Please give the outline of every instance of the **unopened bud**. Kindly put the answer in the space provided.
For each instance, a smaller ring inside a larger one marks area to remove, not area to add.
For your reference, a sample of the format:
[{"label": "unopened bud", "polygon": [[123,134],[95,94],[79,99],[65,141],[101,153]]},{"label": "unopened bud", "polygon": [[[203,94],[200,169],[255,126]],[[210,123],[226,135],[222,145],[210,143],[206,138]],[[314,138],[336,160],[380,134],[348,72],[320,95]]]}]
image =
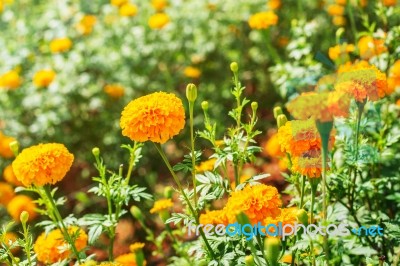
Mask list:
[{"label": "unopened bud", "polygon": [[20,220],[22,224],[26,224],[28,222],[29,218],[29,213],[26,211],[22,211],[20,215]]},{"label": "unopened bud", "polygon": [[307,212],[303,209],[298,209],[300,210],[297,210],[296,214],[298,221],[302,224],[306,226],[308,225],[308,216]]},{"label": "unopened bud", "polygon": [[230,65],[230,68],[232,72],[236,73],[238,70],[238,64],[236,62],[232,62]]},{"label": "unopened bud", "polygon": [[132,215],[132,216],[138,220],[142,221],[143,220],[143,216],[141,210],[136,206],[132,206],[130,209],[130,211]]},{"label": "unopened bud", "polygon": [[173,194],[173,190],[171,186],[167,186],[166,188],[165,186],[164,193],[164,197],[167,198],[171,199]]},{"label": "unopened bud", "polygon": [[197,96],[197,88],[194,83],[189,83],[186,88],[186,96],[188,100],[188,101],[193,102],[196,100]]},{"label": "unopened bud", "polygon": [[254,257],[251,255],[249,255],[245,257],[245,265],[248,266],[252,266],[256,265],[254,263]]},{"label": "unopened bud", "polygon": [[264,244],[265,254],[266,252],[266,257],[269,263],[269,265],[274,265],[272,266],[278,265],[278,260],[280,255],[281,247],[281,242],[279,238],[273,237],[267,237]]},{"label": "unopened bud", "polygon": [[283,114],[281,107],[278,106],[273,109],[274,118],[277,119],[277,117],[281,114]]},{"label": "unopened bud", "polygon": [[9,143],[9,146],[15,157],[16,156],[19,154],[19,145],[18,141],[11,141],[13,142]]},{"label": "unopened bud", "polygon": [[202,109],[205,111],[207,111],[209,107],[208,101],[203,101],[201,104]]},{"label": "unopened bud", "polygon": [[97,158],[100,154],[100,149],[97,147],[96,147],[92,149],[92,154]]},{"label": "unopened bud", "polygon": [[258,108],[258,103],[257,102],[253,102],[251,103],[251,107],[254,113],[255,111],[256,113],[256,111]]},{"label": "unopened bud", "polygon": [[280,114],[279,116],[278,114],[277,121],[278,128],[279,128],[285,125],[287,121],[288,121],[286,116],[284,114]]}]

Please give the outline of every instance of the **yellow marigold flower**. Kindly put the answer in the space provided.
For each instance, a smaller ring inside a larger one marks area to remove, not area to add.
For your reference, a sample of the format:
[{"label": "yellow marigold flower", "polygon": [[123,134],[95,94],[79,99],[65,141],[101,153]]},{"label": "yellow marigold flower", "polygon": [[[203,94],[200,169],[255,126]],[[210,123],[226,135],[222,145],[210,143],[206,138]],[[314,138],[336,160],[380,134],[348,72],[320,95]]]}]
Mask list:
[{"label": "yellow marigold flower", "polygon": [[300,156],[291,158],[292,160],[292,169],[291,167],[292,172],[298,173],[302,175],[304,175],[310,178],[319,178],[321,177],[322,165],[322,161],[321,150],[311,150],[304,153]]},{"label": "yellow marigold flower", "polygon": [[200,215],[199,220],[200,224],[215,224],[213,225],[222,224],[227,225],[229,224],[228,219],[225,212],[225,209],[220,210],[206,211],[206,213]]},{"label": "yellow marigold flower", "polygon": [[389,6],[396,6],[396,5],[398,1],[399,0],[382,0],[380,1],[384,4],[382,5]]},{"label": "yellow marigold flower", "polygon": [[328,53],[330,59],[335,60],[341,57],[347,56],[347,54],[355,51],[355,46],[351,44],[344,44],[340,45],[337,45],[329,48]]},{"label": "yellow marigold flower", "polygon": [[11,163],[10,165],[6,166],[3,172],[3,176],[4,180],[8,182],[10,184],[16,186],[21,186],[23,185],[16,177],[12,168],[12,167]]},{"label": "yellow marigold flower", "polygon": [[3,135],[0,131],[0,156],[6,158],[12,158],[14,155],[9,145],[14,141],[17,140],[14,138],[9,136]]},{"label": "yellow marigold flower", "polygon": [[388,94],[391,94],[395,89],[395,88],[400,86],[400,60],[397,60],[392,66],[390,69],[389,73],[388,84]]},{"label": "yellow marigold flower", "polygon": [[131,3],[127,3],[120,6],[119,10],[119,14],[122,16],[131,17],[136,15],[138,11],[138,10],[137,6]]},{"label": "yellow marigold flower", "polygon": [[265,153],[266,154],[271,157],[278,157],[283,155],[283,153],[281,150],[281,146],[279,142],[279,138],[278,133],[274,133],[268,140],[265,145],[264,149]]},{"label": "yellow marigold flower", "polygon": [[[37,261],[47,264],[51,264],[68,258],[72,253],[70,249],[68,249],[68,244],[64,238],[62,232],[58,229],[49,232],[46,236],[46,233],[42,233],[37,239],[34,245],[34,251],[37,256]],[[68,231],[70,235],[74,235],[79,230],[79,235],[75,241],[75,245],[78,251],[78,252],[82,250],[87,246],[88,236],[83,230],[76,226],[68,227]]]},{"label": "yellow marigold flower", "polygon": [[52,70],[41,70],[37,72],[36,72],[33,78],[33,83],[38,87],[46,87],[50,85],[50,84],[54,79],[56,75],[56,73]]},{"label": "yellow marigold flower", "polygon": [[150,28],[153,29],[161,29],[165,27],[170,21],[170,19],[168,15],[164,13],[159,13],[152,15],[149,19],[148,23]]},{"label": "yellow marigold flower", "polygon": [[376,67],[372,65],[365,61],[361,61],[353,64],[348,63],[339,67],[338,72],[338,78],[334,88],[338,91],[347,93],[356,99],[356,101],[363,102],[367,98],[372,101],[375,101],[385,96],[390,94],[386,77],[386,74],[382,72]]},{"label": "yellow marigold flower", "polygon": [[157,200],[154,204],[152,210],[151,208],[150,213],[158,213],[164,210],[166,210],[170,208],[174,205],[171,199],[160,199],[162,200]]},{"label": "yellow marigold flower", "polygon": [[[18,236],[15,233],[11,232],[7,232],[3,235],[4,236],[0,238],[0,242],[5,244],[8,248],[9,247],[18,240]],[[11,249],[11,252],[14,254],[18,252],[20,248],[19,247],[15,247]]]},{"label": "yellow marigold flower", "polygon": [[[247,174],[242,174],[239,178],[239,184],[243,183],[249,179],[251,178],[251,176]],[[231,187],[233,191],[236,187],[235,181],[234,183],[232,179],[231,186]]]},{"label": "yellow marigold flower", "polygon": [[342,16],[333,16],[332,21],[332,23],[336,26],[342,26],[346,25],[346,18]]},{"label": "yellow marigold flower", "polygon": [[127,3],[128,3],[129,0],[111,0],[111,4],[118,7],[123,5]]},{"label": "yellow marigold flower", "polygon": [[248,217],[252,224],[262,221],[267,217],[275,217],[280,214],[279,208],[282,204],[279,193],[275,187],[270,186],[262,184],[258,185],[251,186],[247,186],[242,190],[233,192],[228,200],[227,204],[224,209],[229,223],[233,223],[236,221],[236,217],[240,212],[244,212]]},{"label": "yellow marigold flower", "polygon": [[224,140],[216,140],[215,142],[215,146],[218,147],[220,147],[224,145],[225,144]]},{"label": "yellow marigold flower", "polygon": [[0,182],[0,205],[8,206],[6,205],[11,201],[15,194],[14,191],[13,187],[9,184],[4,182]]},{"label": "yellow marigold flower", "polygon": [[266,29],[273,25],[276,25],[278,21],[278,16],[272,11],[265,11],[267,12],[263,12],[257,13],[251,16],[248,21],[250,28],[259,30],[262,29]]},{"label": "yellow marigold flower", "polygon": [[136,99],[130,102],[124,109],[121,116],[120,125],[122,129],[122,135],[129,137],[132,141],[144,142],[149,140],[153,142],[164,143],[179,133],[183,129],[185,122],[185,112],[183,106],[182,101],[173,94],[171,93],[157,92]]},{"label": "yellow marigold flower", "polygon": [[123,266],[137,266],[136,259],[136,258],[135,254],[131,253],[127,253],[129,254],[125,254],[118,256],[119,257],[115,258],[115,262],[116,262]]},{"label": "yellow marigold flower", "polygon": [[360,54],[360,57],[367,60],[374,56],[380,55],[381,54],[387,51],[387,49],[385,45],[384,44],[384,40],[380,39],[375,39],[371,36],[365,36],[360,38],[357,44],[358,49]]},{"label": "yellow marigold flower", "polygon": [[96,24],[97,18],[93,15],[84,15],[76,26],[77,29],[81,34],[86,35],[90,34],[93,30],[94,25]]},{"label": "yellow marigold flower", "polygon": [[211,158],[213,159],[210,159],[200,163],[200,165],[196,166],[196,172],[200,173],[208,171],[210,171],[214,170],[214,166],[217,159],[215,158]]},{"label": "yellow marigold flower", "polygon": [[37,216],[37,214],[35,210],[36,209],[36,205],[30,197],[23,195],[17,195],[8,203],[7,208],[7,210],[9,214],[14,220],[15,221],[19,222],[21,213],[24,211],[28,212],[29,216],[29,220],[27,221],[31,221],[34,220]]},{"label": "yellow marigold flower", "polygon": [[287,107],[290,113],[297,119],[305,120],[310,118],[324,122],[333,121],[333,116],[341,116],[346,117],[348,113],[350,101],[350,97],[345,93],[340,92],[336,91],[325,91],[323,92],[311,92],[303,93],[299,96],[287,104]]},{"label": "yellow marigold flower", "polygon": [[267,3],[267,7],[273,10],[278,9],[281,7],[281,0],[269,0]]},{"label": "yellow marigold flower", "polygon": [[72,46],[72,41],[67,37],[63,37],[65,38],[59,38],[55,39],[50,42],[50,49],[52,53],[59,53],[69,51]]},{"label": "yellow marigold flower", "polygon": [[143,249],[143,248],[145,245],[145,244],[140,242],[136,242],[134,243],[129,246],[129,250],[133,253],[134,253],[138,250]]},{"label": "yellow marigold flower", "polygon": [[83,263],[79,264],[79,266],[94,266],[101,265],[97,263],[97,262],[93,260],[89,260]]},{"label": "yellow marigold flower", "polygon": [[292,263],[293,259],[291,254],[287,254],[283,255],[280,261],[280,262],[290,264]]},{"label": "yellow marigold flower", "polygon": [[[291,207],[289,208],[285,208],[279,209],[279,214],[275,217],[267,216],[263,223],[264,225],[275,224],[277,227],[281,222],[283,226],[289,224],[294,226],[295,224],[299,222],[297,218],[297,210],[299,210],[295,207]],[[272,233],[279,233],[273,231],[275,230],[271,227],[269,232]],[[284,228],[286,229],[285,233],[290,233],[290,228]]]},{"label": "yellow marigold flower", "polygon": [[104,87],[104,92],[109,96],[112,98],[117,99],[118,99],[125,95],[125,91],[124,87],[118,84],[109,84]]},{"label": "yellow marigold flower", "polygon": [[331,4],[333,5],[329,5],[327,11],[331,16],[343,16],[344,12],[345,12],[345,8],[343,6],[335,4]]},{"label": "yellow marigold flower", "polygon": [[347,4],[347,0],[335,0],[336,4],[344,6]]},{"label": "yellow marigold flower", "polygon": [[47,144],[40,144],[25,149],[17,156],[12,165],[14,172],[18,180],[22,182],[27,187],[33,184],[37,186],[42,186],[46,184],[54,184],[63,179],[73,163],[74,157],[63,144],[53,143],[49,143]]},{"label": "yellow marigold flower", "polygon": [[189,66],[184,69],[184,75],[189,78],[193,78],[195,79],[200,77],[201,75],[201,70],[195,67]]},{"label": "yellow marigold flower", "polygon": [[0,87],[12,90],[17,88],[21,85],[22,81],[17,71],[13,70],[9,71],[0,76]]},{"label": "yellow marigold flower", "polygon": [[151,3],[152,7],[157,11],[160,12],[164,10],[168,5],[168,1],[166,0],[152,0]]},{"label": "yellow marigold flower", "polygon": [[399,108],[400,106],[400,100],[399,98],[396,102],[396,104]]}]

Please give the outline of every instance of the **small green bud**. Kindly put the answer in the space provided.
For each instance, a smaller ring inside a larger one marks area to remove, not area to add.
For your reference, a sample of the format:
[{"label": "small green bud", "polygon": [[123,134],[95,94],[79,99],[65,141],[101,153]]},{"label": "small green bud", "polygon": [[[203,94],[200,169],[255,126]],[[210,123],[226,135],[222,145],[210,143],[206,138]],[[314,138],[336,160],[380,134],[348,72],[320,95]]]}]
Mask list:
[{"label": "small green bud", "polygon": [[252,110],[253,110],[255,113],[258,108],[258,103],[256,102],[252,102],[251,105]]},{"label": "small green bud", "polygon": [[278,116],[282,114],[283,114],[281,107],[278,106],[273,109],[274,118],[277,119]]},{"label": "small green bud", "polygon": [[238,64],[236,62],[232,62],[230,65],[230,67],[231,71],[235,73],[238,72]]},{"label": "small green bud", "polygon": [[132,206],[130,209],[130,211],[132,215],[132,216],[138,220],[142,221],[143,220],[143,216],[141,210],[136,206]]},{"label": "small green bud", "polygon": [[96,147],[92,149],[92,154],[97,158],[100,154],[100,149],[97,147]]},{"label": "small green bud", "polygon": [[166,188],[165,186],[164,193],[164,197],[167,198],[171,199],[174,191],[173,190],[171,186],[167,186]]},{"label": "small green bud", "polygon": [[298,209],[300,210],[297,210],[296,214],[298,221],[302,224],[306,226],[308,225],[308,216],[307,212],[303,209]]},{"label": "small green bud", "polygon": [[186,88],[186,96],[189,102],[194,102],[196,100],[197,96],[197,88],[194,83],[189,83]]},{"label": "small green bud", "polygon": [[256,265],[254,263],[254,257],[251,255],[249,255],[245,257],[245,265],[248,266],[252,266]]},{"label": "small green bud", "polygon": [[284,114],[280,114],[279,116],[278,114],[277,121],[278,128],[279,128],[285,125],[287,121],[288,121],[286,116]]},{"label": "small green bud", "polygon": [[208,101],[203,101],[201,104],[202,109],[205,111],[207,111],[209,107]]},{"label": "small green bud", "polygon": [[19,145],[18,141],[12,141],[9,145],[10,148],[14,155],[15,156],[17,156],[19,153]]},{"label": "small green bud", "polygon": [[278,261],[281,249],[281,242],[279,238],[273,237],[268,237],[265,239],[264,248],[266,253],[266,257],[269,262],[269,265],[276,266],[274,265],[278,265]]},{"label": "small green bud", "polygon": [[22,211],[20,215],[20,220],[22,224],[26,224],[28,222],[29,218],[29,213],[26,211]]}]

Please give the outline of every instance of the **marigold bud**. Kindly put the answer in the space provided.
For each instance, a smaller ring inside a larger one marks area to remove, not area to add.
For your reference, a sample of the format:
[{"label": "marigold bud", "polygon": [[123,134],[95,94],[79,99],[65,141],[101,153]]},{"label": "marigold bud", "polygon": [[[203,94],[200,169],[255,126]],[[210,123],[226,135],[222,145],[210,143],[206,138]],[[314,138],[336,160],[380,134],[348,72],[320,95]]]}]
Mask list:
[{"label": "marigold bud", "polygon": [[196,100],[197,96],[197,88],[195,84],[191,83],[189,83],[186,88],[186,96],[189,101],[190,102],[194,102]]},{"label": "marigold bud", "polygon": [[298,209],[300,210],[297,210],[296,214],[298,221],[304,225],[308,226],[308,216],[307,212],[303,209]]},{"label": "marigold bud", "polygon": [[29,219],[29,213],[26,211],[22,211],[20,215],[20,220],[22,224],[26,224]]},{"label": "marigold bud", "polygon": [[278,128],[279,128],[285,125],[287,121],[288,121],[286,116],[284,114],[280,114],[279,116],[278,114],[277,121]]},{"label": "marigold bud", "polygon": [[92,149],[92,154],[97,158],[100,154],[100,149],[97,147],[96,147]]},{"label": "marigold bud", "polygon": [[281,242],[279,238],[273,237],[267,237],[264,244],[264,248],[266,253],[266,257],[269,262],[269,265],[274,266],[278,265],[278,261],[281,249]]},{"label": "marigold bud", "polygon": [[231,71],[235,73],[238,72],[238,64],[236,62],[232,62],[230,65],[230,67]]},{"label": "marigold bud", "polygon": [[171,199],[173,194],[173,190],[171,186],[167,186],[166,188],[165,186],[164,193],[164,197],[167,198]]},{"label": "marigold bud", "polygon": [[255,112],[258,108],[258,103],[256,102],[252,102],[251,105],[252,110]]},{"label": "marigold bud", "polygon": [[143,220],[143,216],[141,210],[136,206],[132,206],[130,209],[130,211],[133,217],[137,219],[137,220],[141,220],[141,221]]},{"label": "marigold bud", "polygon": [[19,153],[19,145],[18,141],[12,141],[9,145],[10,148],[14,155],[15,156],[17,156]]},{"label": "marigold bud", "polygon": [[278,106],[273,109],[274,118],[277,119],[278,116],[282,114],[283,114],[281,107]]},{"label": "marigold bud", "polygon": [[245,257],[245,265],[248,266],[252,266],[256,265],[254,263],[254,257],[251,255],[249,255]]},{"label": "marigold bud", "polygon": [[209,105],[207,101],[203,101],[201,104],[202,109],[205,111],[207,111],[209,107]]}]

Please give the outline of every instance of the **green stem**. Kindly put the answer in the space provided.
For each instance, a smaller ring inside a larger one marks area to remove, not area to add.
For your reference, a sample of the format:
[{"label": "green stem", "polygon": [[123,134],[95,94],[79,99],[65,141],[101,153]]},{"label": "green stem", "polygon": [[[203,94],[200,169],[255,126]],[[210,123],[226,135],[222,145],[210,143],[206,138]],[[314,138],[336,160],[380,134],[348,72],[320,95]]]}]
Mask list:
[{"label": "green stem", "polygon": [[[323,207],[323,222],[326,223],[327,219],[327,204],[326,183],[326,177],[327,159],[328,153],[327,155],[329,138],[328,137],[328,141],[326,141],[322,140],[322,170],[323,174],[322,176],[323,182],[322,187]],[[325,256],[327,264],[328,266],[329,264],[329,256],[328,237],[328,233],[323,236],[324,247],[325,251]],[[326,226],[326,224],[323,225]]]},{"label": "green stem", "polygon": [[[197,224],[199,224],[199,220],[198,215],[189,200],[180,182],[168,160],[165,154],[162,149],[161,145],[159,144],[153,143],[163,160],[170,172],[173,178],[184,198]],[[207,248],[213,259],[216,259],[216,257],[201,227],[199,231],[199,232]]]},{"label": "green stem", "polygon": [[194,203],[196,210],[197,208],[197,198],[196,179],[196,163],[194,143],[194,139],[193,114],[194,105],[192,101],[189,101],[189,107],[190,125],[191,145],[192,168],[192,176],[194,199]]},{"label": "green stem", "polygon": [[31,243],[31,239],[30,239],[28,230],[27,229],[25,221],[23,223],[22,221],[23,233],[25,240],[25,245],[24,247],[27,258],[28,264],[30,266],[32,265],[31,256],[30,247]]},{"label": "green stem", "polygon": [[264,31],[266,33],[264,34],[266,41],[266,47],[268,52],[272,59],[275,64],[281,64],[282,62],[282,61],[277,51],[273,46],[271,42],[270,34],[270,30],[268,29]]},{"label": "green stem", "polygon": [[302,184],[301,191],[300,206],[299,205],[300,209],[303,208],[304,199],[305,185],[305,179],[306,179],[304,175],[302,175]]},{"label": "green stem", "polygon": [[125,181],[128,186],[130,180],[131,174],[133,170],[135,163],[135,158],[136,160],[135,154],[136,148],[135,150],[136,144],[136,142],[132,151],[131,151],[128,170],[126,177],[126,181]]},{"label": "green stem", "polygon": [[354,36],[354,43],[357,39],[357,31],[355,23],[353,9],[351,1],[347,1],[347,9],[349,14],[348,15],[350,19],[351,29]]}]

